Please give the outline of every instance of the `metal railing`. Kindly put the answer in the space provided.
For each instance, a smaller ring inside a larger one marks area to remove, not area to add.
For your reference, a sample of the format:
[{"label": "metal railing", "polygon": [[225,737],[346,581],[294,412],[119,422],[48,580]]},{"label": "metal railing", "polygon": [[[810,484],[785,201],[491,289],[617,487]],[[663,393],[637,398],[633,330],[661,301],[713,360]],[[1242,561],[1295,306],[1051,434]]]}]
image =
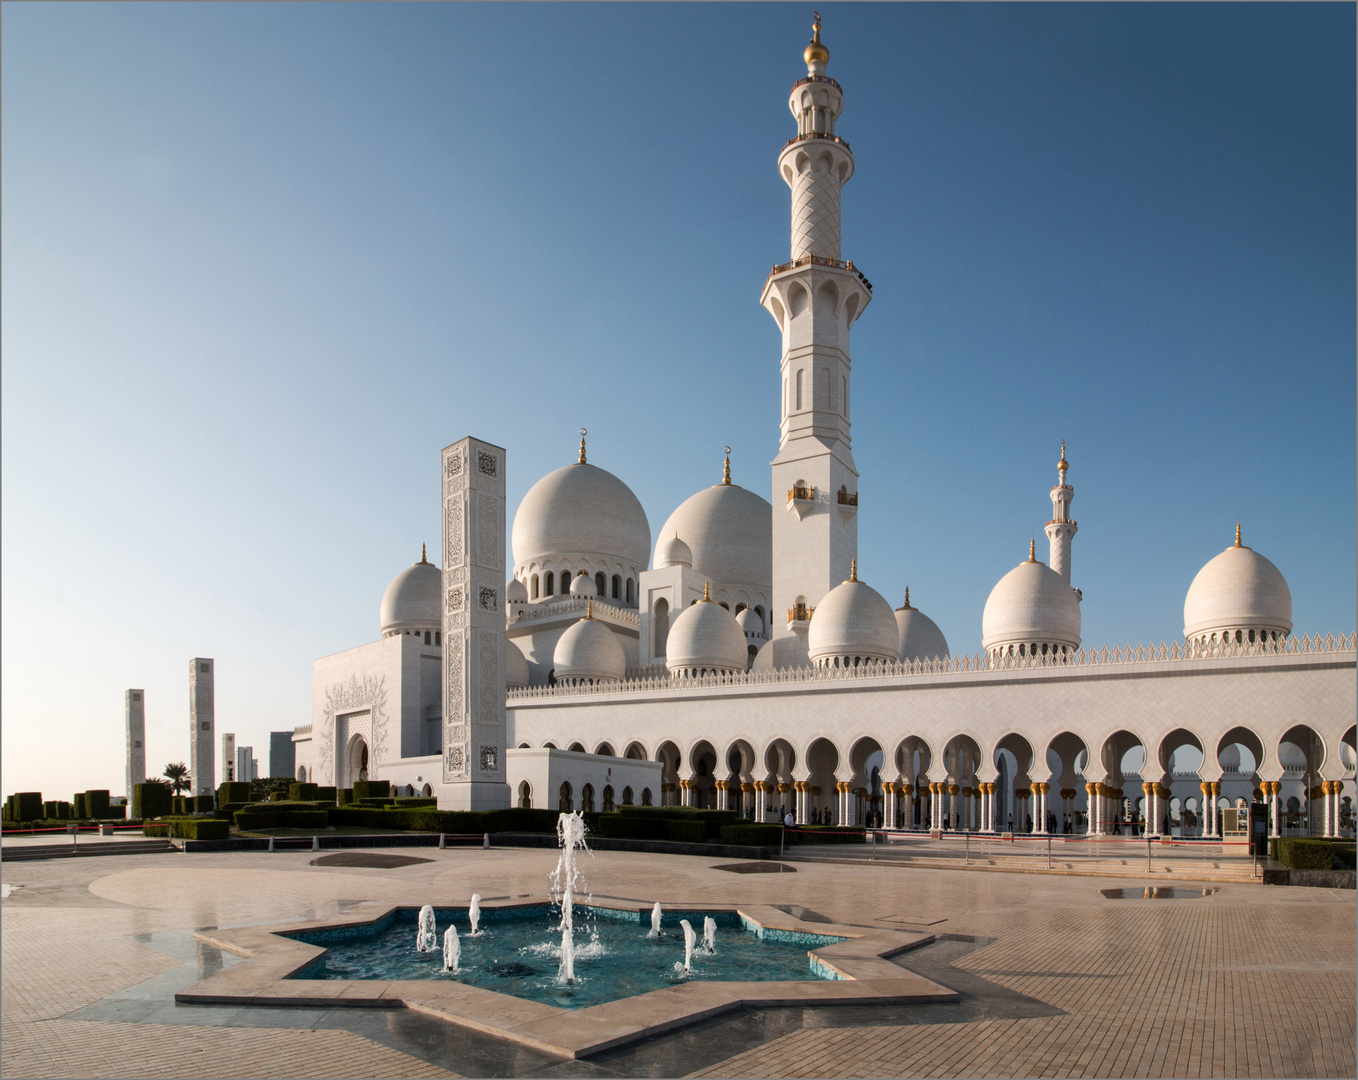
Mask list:
[{"label": "metal railing", "polygon": [[787,501],[791,502],[795,500],[806,501],[813,501],[815,498],[815,490],[814,486],[794,486],[788,490],[787,497]]},{"label": "metal railing", "polygon": [[787,609],[787,621],[790,623],[796,621],[810,621],[815,607],[804,604],[795,604]]},{"label": "metal railing", "polygon": [[854,273],[867,290],[871,293],[872,287],[871,283],[852,261],[837,260],[822,256],[806,255],[789,262],[775,265],[771,270],[766,281],[777,274],[806,265],[826,266],[832,268],[846,270]]}]

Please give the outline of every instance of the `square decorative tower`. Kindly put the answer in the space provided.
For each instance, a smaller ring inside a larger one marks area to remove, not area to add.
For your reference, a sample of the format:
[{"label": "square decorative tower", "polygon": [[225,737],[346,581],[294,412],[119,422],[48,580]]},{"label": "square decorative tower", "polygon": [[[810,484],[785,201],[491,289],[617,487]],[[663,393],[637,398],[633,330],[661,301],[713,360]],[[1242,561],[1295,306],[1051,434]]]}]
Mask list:
[{"label": "square decorative tower", "polygon": [[239,778],[236,772],[236,750],[234,733],[223,733],[221,737],[221,758],[224,770],[223,782],[236,782]]},{"label": "square decorative tower", "polygon": [[504,654],[506,646],[504,609],[506,492],[505,449],[468,437],[442,450],[443,531],[443,621],[444,691],[442,783],[438,791],[438,808],[481,810],[505,808],[511,806],[505,766],[506,734]]},{"label": "square decorative tower", "polygon": [[214,661],[207,658],[194,658],[190,663],[190,758],[189,765],[193,794],[198,795],[210,795],[214,793],[215,771],[214,748],[215,706],[214,691]]},{"label": "square decorative tower", "polygon": [[145,782],[144,689],[128,689],[125,693],[126,762],[125,774],[126,796],[130,801],[134,785]]}]

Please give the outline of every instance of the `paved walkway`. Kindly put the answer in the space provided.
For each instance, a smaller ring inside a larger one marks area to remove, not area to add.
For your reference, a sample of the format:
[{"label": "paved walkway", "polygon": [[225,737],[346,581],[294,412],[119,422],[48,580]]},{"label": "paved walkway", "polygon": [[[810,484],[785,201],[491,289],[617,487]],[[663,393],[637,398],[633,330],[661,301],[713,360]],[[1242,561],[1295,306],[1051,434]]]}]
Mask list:
[{"label": "paved walkway", "polygon": [[0,1036],[5,1076],[438,1076],[459,1075],[961,1076],[1355,1076],[1355,893],[1217,882],[1217,894],[1192,899],[1106,900],[1098,889],[1127,887],[1127,879],[1098,879],[800,863],[788,874],[728,874],[719,860],[608,852],[584,861],[594,893],[669,903],[732,902],[784,904],[848,923],[920,928],[965,939],[900,963],[937,965],[927,973],[965,993],[968,1002],[915,1009],[798,1010],[709,1021],[705,1028],[660,1040],[635,1055],[559,1064],[541,1057],[501,1056],[400,1010],[386,1017],[319,1015],[172,1005],[172,986],[232,960],[193,949],[192,929],[317,917],[363,899],[460,904],[471,895],[542,894],[556,855],[544,849],[418,851],[430,861],[393,869],[312,867],[312,852],[191,854],[4,864],[8,896],[0,904]]}]

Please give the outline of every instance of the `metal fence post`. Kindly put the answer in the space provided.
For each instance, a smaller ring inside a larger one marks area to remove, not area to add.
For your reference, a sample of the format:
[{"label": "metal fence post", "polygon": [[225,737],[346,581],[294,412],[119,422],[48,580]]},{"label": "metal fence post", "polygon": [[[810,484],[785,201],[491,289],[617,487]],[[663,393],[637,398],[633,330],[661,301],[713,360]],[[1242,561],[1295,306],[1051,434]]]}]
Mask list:
[{"label": "metal fence post", "polygon": [[970,833],[968,832],[964,834],[964,865],[969,865],[969,843]]},{"label": "metal fence post", "polygon": [[1150,835],[1147,833],[1147,871],[1148,875],[1152,874],[1152,841]]},{"label": "metal fence post", "polygon": [[1047,836],[1048,844],[1048,870],[1052,869],[1052,837],[1049,832]]}]

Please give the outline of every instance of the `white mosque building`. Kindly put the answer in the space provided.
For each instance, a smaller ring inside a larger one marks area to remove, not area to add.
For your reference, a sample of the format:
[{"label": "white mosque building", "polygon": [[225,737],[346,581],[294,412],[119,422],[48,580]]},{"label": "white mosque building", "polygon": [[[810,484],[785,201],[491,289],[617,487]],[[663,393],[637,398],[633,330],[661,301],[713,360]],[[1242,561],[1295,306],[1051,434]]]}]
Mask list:
[{"label": "white mosque building", "polygon": [[[313,722],[295,730],[298,777],[343,787],[366,775],[461,806],[451,792],[478,756],[463,749],[477,728],[480,770],[516,804],[589,810],[650,801],[738,809],[758,819],[882,823],[900,828],[1111,832],[1141,815],[1150,833],[1219,836],[1222,807],[1250,798],[1268,803],[1271,833],[1353,834],[1358,636],[1295,635],[1290,591],[1280,570],[1236,537],[1202,567],[1185,596],[1183,640],[1169,645],[1092,649],[1081,640],[1081,593],[1071,585],[1074,489],[1063,443],[1051,497],[1046,564],[1035,548],[994,586],[982,612],[980,654],[954,655],[937,625],[909,602],[896,609],[857,573],[858,468],[852,453],[850,329],[871,303],[871,285],[840,249],[840,193],[855,169],[850,147],[835,131],[844,103],[817,26],[788,103],[798,126],[776,163],[792,194],[791,258],[771,270],[760,299],[781,333],[781,437],[766,498],[732,482],[729,451],[721,481],[685,499],[654,535],[640,502],[622,479],[588,461],[583,431],[577,458],[533,484],[512,518],[513,575],[503,588],[479,587],[479,615],[503,613],[503,632],[478,631],[479,652],[471,653],[470,579],[452,565],[464,556],[463,512],[448,513],[450,460],[445,449],[445,572],[422,556],[393,580],[381,601],[378,640],[315,662]],[[481,504],[478,537],[503,560],[504,512]]]}]

